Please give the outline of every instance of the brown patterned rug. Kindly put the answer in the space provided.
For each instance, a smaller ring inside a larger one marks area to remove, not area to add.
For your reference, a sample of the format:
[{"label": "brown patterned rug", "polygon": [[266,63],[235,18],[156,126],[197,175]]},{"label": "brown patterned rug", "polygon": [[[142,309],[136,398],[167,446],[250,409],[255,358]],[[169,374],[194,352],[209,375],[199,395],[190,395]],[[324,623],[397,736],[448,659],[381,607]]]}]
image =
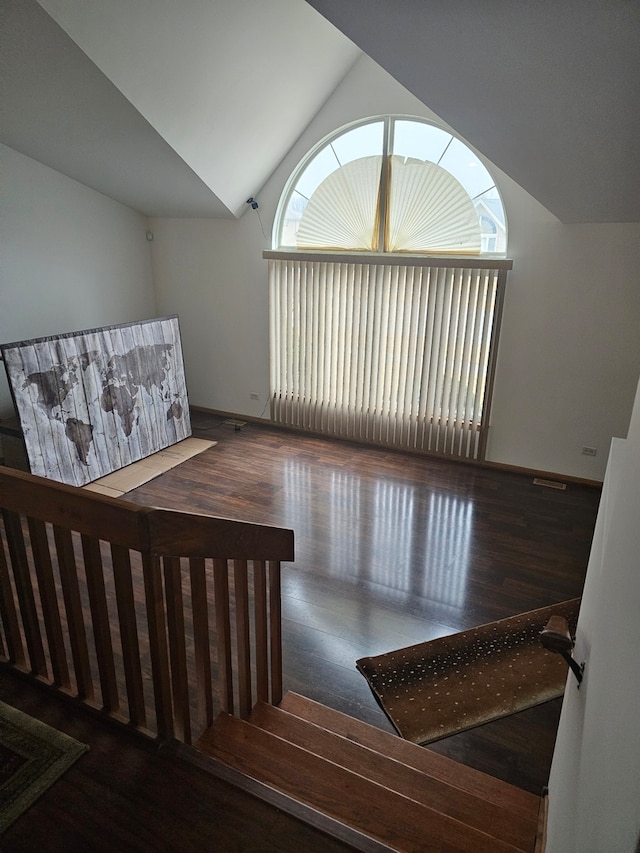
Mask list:
[{"label": "brown patterned rug", "polygon": [[0,701],[0,834],[4,831],[76,761],[89,747]]},{"label": "brown patterned rug", "polygon": [[574,637],[580,604],[578,598],[522,614],[448,636],[356,661],[356,667],[366,678],[374,696],[401,737],[419,744],[425,744],[520,711],[563,695],[568,669],[561,656],[542,648],[538,636],[552,614],[565,616]]}]

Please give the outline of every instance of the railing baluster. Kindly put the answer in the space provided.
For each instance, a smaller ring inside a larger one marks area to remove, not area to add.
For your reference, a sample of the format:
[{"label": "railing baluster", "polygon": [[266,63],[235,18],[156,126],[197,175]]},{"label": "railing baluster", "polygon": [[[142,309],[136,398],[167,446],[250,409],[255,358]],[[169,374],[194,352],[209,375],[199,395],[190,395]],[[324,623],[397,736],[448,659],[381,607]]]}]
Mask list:
[{"label": "railing baluster", "polygon": [[268,633],[267,595],[266,576],[266,562],[255,560],[253,564],[255,645],[256,665],[256,696],[258,701],[269,702],[269,656]]},{"label": "railing baluster", "polygon": [[129,713],[129,718],[134,725],[146,726],[146,712],[144,698],[139,646],[129,550],[120,546],[112,545],[111,550],[118,616]]},{"label": "railing baluster", "polygon": [[211,681],[211,665],[209,641],[208,607],[205,568],[205,560],[197,558],[189,560],[193,621],[193,631],[195,651],[196,681],[198,708],[201,723],[208,727],[213,721],[213,711]]},{"label": "railing baluster", "polygon": [[154,695],[156,711],[156,726],[159,737],[164,738],[174,737],[169,660],[166,628],[164,599],[160,558],[147,552],[142,554],[144,586]]},{"label": "railing baluster", "polygon": [[81,538],[89,602],[91,612],[103,708],[108,713],[117,713],[120,709],[119,697],[115,667],[111,632],[108,612],[101,552],[99,540],[84,534]]},{"label": "railing baluster", "polygon": [[214,591],[216,623],[218,670],[218,683],[220,687],[220,700],[222,710],[230,714],[234,714],[233,676],[231,646],[230,604],[229,591],[229,565],[226,560],[217,559],[213,561]]},{"label": "railing baluster", "polygon": [[275,705],[279,704],[283,695],[282,632],[281,605],[281,565],[279,561],[269,561],[269,612],[271,672],[271,703]]},{"label": "railing baluster", "polygon": [[163,561],[168,634],[173,698],[175,738],[189,744],[191,743],[191,732],[190,709],[186,651],[184,610],[180,559],[175,557],[164,557]]},{"label": "railing baluster", "polygon": [[248,581],[247,562],[243,560],[234,560],[234,582],[237,650],[238,666],[238,681],[239,713],[241,717],[246,718],[251,710],[251,659]]},{"label": "railing baluster", "polygon": [[20,517],[14,513],[3,511],[3,519],[8,538],[10,557],[13,567],[13,574],[22,621],[31,671],[42,678],[47,676],[47,669],[39,622],[36,609],[24,536]]},{"label": "railing baluster", "polygon": [[[10,663],[24,669],[26,665],[26,660],[13,593],[11,586],[9,566],[5,549],[4,536],[0,541],[0,615],[4,629],[5,639],[7,648],[6,652]],[[5,533],[8,539],[8,534],[5,529]],[[4,522],[1,527],[4,529]]]},{"label": "railing baluster", "polygon": [[74,548],[71,531],[55,525],[53,529],[59,570],[67,619],[67,627],[74,665],[77,692],[80,697],[88,701],[93,701],[94,694],[84,618],[81,599]]},{"label": "railing baluster", "polygon": [[58,598],[49,548],[49,542],[45,522],[29,518],[28,524],[34,564],[42,606],[42,613],[48,644],[50,660],[54,683],[66,689],[70,689],[70,677],[58,604]]}]

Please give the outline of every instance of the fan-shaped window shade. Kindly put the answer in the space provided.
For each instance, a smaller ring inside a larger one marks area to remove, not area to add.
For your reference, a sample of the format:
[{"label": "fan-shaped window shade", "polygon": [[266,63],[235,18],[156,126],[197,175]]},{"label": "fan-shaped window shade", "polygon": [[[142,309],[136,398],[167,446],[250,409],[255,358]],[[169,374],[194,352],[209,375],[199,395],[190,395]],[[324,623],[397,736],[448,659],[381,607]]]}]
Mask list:
[{"label": "fan-shaped window shade", "polygon": [[387,240],[386,251],[392,251],[478,253],[481,247],[480,224],[474,205],[462,186],[449,172],[433,163],[404,159],[394,155],[391,159],[391,171],[388,210]]},{"label": "fan-shaped window shade", "polygon": [[371,156],[352,161],[325,178],[312,195],[303,213],[297,235],[297,248],[322,248],[376,250],[377,231],[376,227],[382,156]]},{"label": "fan-shaped window shade", "polygon": [[[491,175],[475,153],[448,131],[419,119],[389,116],[372,119],[341,129],[318,145],[298,166],[283,193],[274,224],[273,248],[307,250],[475,254],[506,252],[506,221],[500,196]],[[493,229],[486,229],[486,219],[491,219]]]}]

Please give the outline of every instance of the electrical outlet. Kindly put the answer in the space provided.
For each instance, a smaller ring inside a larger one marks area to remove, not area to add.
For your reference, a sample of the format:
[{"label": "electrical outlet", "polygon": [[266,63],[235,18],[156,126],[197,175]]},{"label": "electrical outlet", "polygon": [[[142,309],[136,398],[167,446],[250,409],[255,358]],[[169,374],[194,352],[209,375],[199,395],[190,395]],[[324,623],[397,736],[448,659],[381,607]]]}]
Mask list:
[{"label": "electrical outlet", "polygon": [[250,399],[255,400],[259,400],[259,394],[255,392],[251,392],[249,396],[250,396]]},{"label": "electrical outlet", "polygon": [[581,451],[582,455],[594,456],[598,455],[597,454],[597,448],[589,446],[582,446]]}]

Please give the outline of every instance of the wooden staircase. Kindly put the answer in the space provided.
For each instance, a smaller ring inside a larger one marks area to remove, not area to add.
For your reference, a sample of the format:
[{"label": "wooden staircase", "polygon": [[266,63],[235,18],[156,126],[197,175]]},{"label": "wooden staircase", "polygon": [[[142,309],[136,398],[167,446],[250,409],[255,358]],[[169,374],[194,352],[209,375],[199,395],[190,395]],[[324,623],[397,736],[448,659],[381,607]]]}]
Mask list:
[{"label": "wooden staircase", "polygon": [[[360,850],[448,853],[534,852],[539,798],[296,695],[282,696],[281,562],[293,560],[293,531],[283,529],[133,504],[0,467],[0,662],[154,741],[248,791]],[[197,718],[211,720],[215,703],[227,713],[236,708],[237,718],[223,712],[193,748],[192,707],[197,706]],[[212,679],[211,658],[214,641],[217,648],[217,680]]]},{"label": "wooden staircase", "polygon": [[422,853],[534,853],[540,798],[296,694],[288,693],[277,707],[259,702],[245,721],[222,713],[195,744],[197,749],[260,785],[260,790],[272,793],[271,801],[362,851],[414,851]]}]

